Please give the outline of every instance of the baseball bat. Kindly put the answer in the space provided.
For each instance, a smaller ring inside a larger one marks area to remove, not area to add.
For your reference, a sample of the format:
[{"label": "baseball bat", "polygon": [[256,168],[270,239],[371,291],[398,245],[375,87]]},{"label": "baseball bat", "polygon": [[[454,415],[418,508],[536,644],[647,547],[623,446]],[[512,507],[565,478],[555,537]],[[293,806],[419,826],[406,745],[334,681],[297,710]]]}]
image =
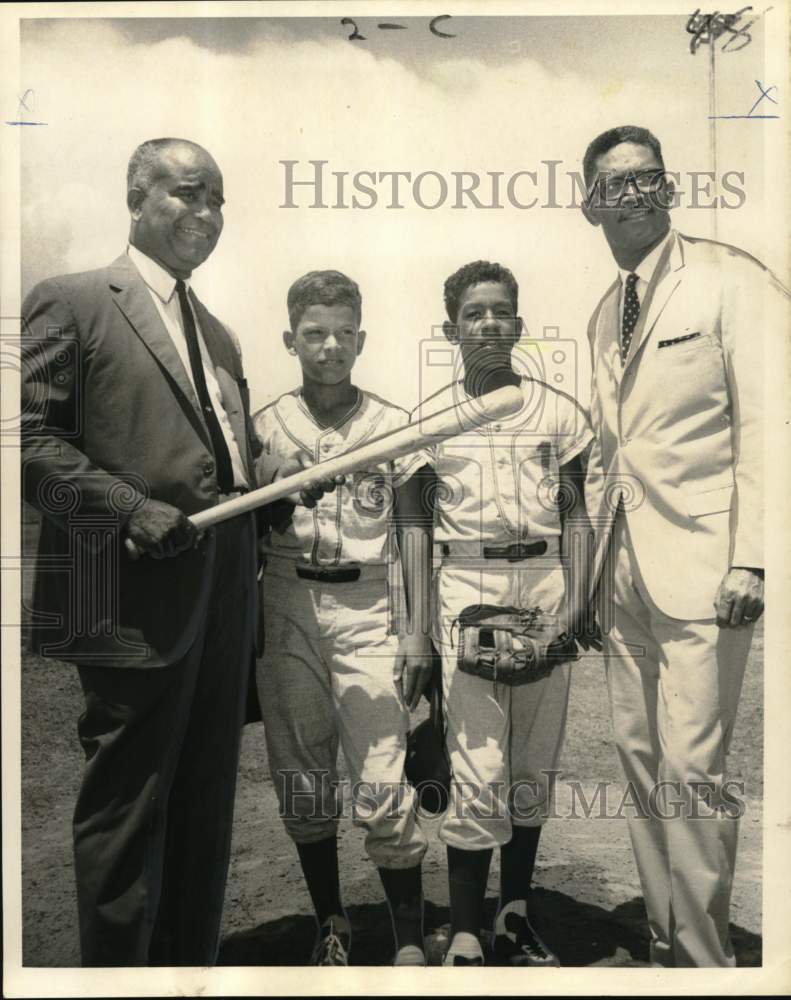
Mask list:
[{"label": "baseball bat", "polygon": [[[467,399],[398,430],[375,438],[361,446],[267,485],[191,515],[189,519],[200,530],[294,494],[319,480],[327,480],[418,451],[421,447],[483,427],[498,419],[503,419],[516,413],[524,402],[519,386],[507,385],[478,397]],[[124,543],[131,557],[136,559],[140,553],[132,540],[127,538]]]}]

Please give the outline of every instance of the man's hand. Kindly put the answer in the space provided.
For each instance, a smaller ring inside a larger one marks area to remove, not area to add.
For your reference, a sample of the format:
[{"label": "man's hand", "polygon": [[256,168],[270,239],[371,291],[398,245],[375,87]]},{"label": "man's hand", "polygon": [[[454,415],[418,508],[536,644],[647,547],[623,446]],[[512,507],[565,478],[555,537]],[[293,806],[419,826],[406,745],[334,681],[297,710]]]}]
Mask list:
[{"label": "man's hand", "polygon": [[181,510],[169,504],[160,501],[149,499],[129,517],[126,526],[127,537],[133,542],[138,552],[133,555],[130,548],[130,558],[137,559],[140,553],[145,553],[157,559],[171,557],[186,549],[193,547],[198,539],[197,529]]},{"label": "man's hand", "polygon": [[742,567],[732,567],[725,575],[719,588],[714,603],[716,614],[716,624],[721,628],[737,628],[752,624],[762,615],[764,608],[764,588],[763,571]]},{"label": "man's hand", "polygon": [[431,676],[433,663],[433,648],[429,637],[416,633],[402,636],[399,643],[396,666],[400,669],[403,698],[411,712],[417,707],[422,693]]}]

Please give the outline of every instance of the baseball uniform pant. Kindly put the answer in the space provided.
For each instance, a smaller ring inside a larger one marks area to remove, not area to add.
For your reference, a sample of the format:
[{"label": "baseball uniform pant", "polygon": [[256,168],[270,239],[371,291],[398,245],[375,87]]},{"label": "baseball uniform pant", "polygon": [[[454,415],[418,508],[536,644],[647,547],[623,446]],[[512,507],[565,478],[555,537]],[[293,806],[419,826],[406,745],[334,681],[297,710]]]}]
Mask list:
[{"label": "baseball uniform pant", "polygon": [[254,526],[251,518],[239,518],[217,526],[210,595],[202,626],[184,658],[170,666],[146,669],[94,665],[78,667],[86,707],[77,726],[87,762],[73,820],[75,869],[83,966],[210,965],[216,961],[230,848],[236,777],[248,672],[252,663],[256,602]]},{"label": "baseball uniform pant", "polygon": [[258,682],[271,774],[287,832],[296,843],[312,843],[335,835],[339,808],[336,762],[340,743],[348,769],[355,824],[365,829],[365,850],[377,867],[406,868],[419,864],[428,845],[414,812],[414,791],[403,776],[409,718],[396,671],[398,636],[390,633],[385,566],[362,566],[359,580],[351,582],[312,581],[298,578],[292,560],[269,556],[264,578],[265,653],[258,665]]},{"label": "baseball uniform pant", "polygon": [[564,735],[570,680],[570,664],[560,664],[544,679],[520,686],[497,685],[457,669],[458,625],[450,636],[454,620],[466,606],[480,603],[527,608],[539,605],[546,613],[557,613],[564,597],[564,574],[559,561],[557,540],[552,540],[548,555],[515,564],[492,559],[473,567],[468,560],[444,558],[435,580],[435,641],[442,656],[444,706],[447,729],[446,742],[453,776],[449,807],[441,820],[438,837],[449,846],[470,850],[494,848],[511,840],[512,825],[539,826],[548,818],[556,767]]},{"label": "baseball uniform pant", "polygon": [[652,935],[651,956],[655,963],[668,966],[735,966],[735,959],[729,933],[729,908],[737,845],[739,808],[736,793],[729,794],[725,772],[725,758],[733,727],[753,629],[719,629],[713,620],[687,621],[666,617],[651,600],[641,576],[625,518],[621,513],[616,521],[610,558],[615,561],[610,578],[614,579],[613,628],[605,638],[606,672],[616,742],[624,770],[640,809],[629,810],[629,829]]}]

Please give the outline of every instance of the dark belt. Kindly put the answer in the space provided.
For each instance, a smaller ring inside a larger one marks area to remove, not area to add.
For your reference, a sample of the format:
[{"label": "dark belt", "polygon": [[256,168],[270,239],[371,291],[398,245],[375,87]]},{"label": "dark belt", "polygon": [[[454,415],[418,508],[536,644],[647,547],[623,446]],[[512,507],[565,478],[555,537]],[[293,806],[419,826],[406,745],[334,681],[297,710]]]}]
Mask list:
[{"label": "dark belt", "polygon": [[299,578],[328,583],[340,583],[357,581],[360,577],[361,572],[359,567],[351,567],[332,569],[318,569],[311,567],[300,565],[295,566],[296,573]]},{"label": "dark belt", "polygon": [[[540,556],[546,553],[548,547],[545,539],[532,543],[514,543],[503,547],[491,546],[483,546],[483,557],[487,559],[506,559],[509,563]],[[450,552],[450,545],[442,544],[443,555],[448,556]]]}]

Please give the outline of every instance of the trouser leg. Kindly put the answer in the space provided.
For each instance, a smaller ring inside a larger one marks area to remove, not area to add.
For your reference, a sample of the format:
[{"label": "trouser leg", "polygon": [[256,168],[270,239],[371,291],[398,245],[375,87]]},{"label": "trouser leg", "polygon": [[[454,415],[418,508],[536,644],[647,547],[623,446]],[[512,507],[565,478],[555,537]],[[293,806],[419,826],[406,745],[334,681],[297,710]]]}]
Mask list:
[{"label": "trouser leg", "polygon": [[631,796],[628,817],[628,828],[643,893],[651,936],[651,960],[657,964],[672,965],[672,943],[673,923],[670,892],[669,863],[664,827],[652,810],[649,802],[659,774],[660,748],[656,722],[659,674],[659,649],[651,629],[651,612],[638,588],[639,574],[627,539],[625,517],[619,513],[609,558],[615,562],[611,576],[614,582],[612,617],[614,626],[604,639],[607,684],[616,745]]},{"label": "trouser leg", "polygon": [[253,654],[253,629],[256,593],[252,564],[254,540],[249,519],[240,517],[217,528],[217,558],[214,586],[206,627],[206,635],[191,709],[168,804],[163,889],[151,949],[151,964],[176,965],[207,965],[216,962],[226,880],[230,857],[236,782],[249,669]]},{"label": "trouser leg", "polygon": [[712,622],[678,622],[666,619],[655,621],[654,629],[662,647],[657,724],[661,750],[658,803],[662,811],[669,860],[670,892],[674,923],[673,954],[675,966],[732,967],[736,963],[729,930],[729,909],[737,853],[739,804],[728,796],[725,762],[753,630],[721,630]]},{"label": "trouser leg", "polygon": [[444,706],[447,725],[447,744],[453,777],[450,805],[440,824],[440,837],[447,845],[472,850],[501,846],[510,840],[512,825],[541,825],[548,816],[555,770],[563,740],[570,679],[569,664],[561,664],[546,678],[521,686],[495,685],[460,670],[452,623],[465,606],[481,603],[525,607],[539,605],[547,614],[556,612],[564,593],[563,571],[556,559],[515,566],[493,563],[482,570],[444,563],[438,576],[436,639],[442,654]]},{"label": "trouser leg", "polygon": [[691,622],[668,618],[650,601],[632,547],[624,517],[616,523],[612,557],[615,561],[614,628],[606,638],[607,674],[616,744],[637,808],[630,810],[629,828],[652,934],[651,960],[663,965],[729,966],[735,964],[728,934],[728,910],[736,854],[737,818],[722,807],[726,756],[752,633],[748,630],[718,630],[713,621]]},{"label": "trouser leg", "polygon": [[331,662],[331,688],[341,742],[349,774],[355,823],[366,830],[365,846],[368,856],[381,869],[413,869],[419,865],[428,845],[417,818],[414,790],[403,774],[410,716],[402,695],[400,673],[397,669],[398,636],[388,633],[388,604],[383,575],[325,589],[321,596],[322,620],[328,622],[321,643],[325,658]]},{"label": "trouser leg", "polygon": [[179,664],[156,670],[123,669],[100,666],[78,668],[86,705],[77,727],[87,762],[74,813],[74,856],[82,961],[83,966],[135,966],[148,964],[150,942],[160,898],[168,799],[196,677],[196,651],[194,647]]},{"label": "trouser leg", "polygon": [[[169,883],[189,885],[196,901],[192,909],[179,911],[176,935],[203,942],[194,964],[209,964],[215,958],[230,831],[240,720],[240,682],[252,651],[252,615],[228,643],[221,638],[222,654],[204,657],[207,626],[214,632],[220,619],[230,625],[232,612],[215,609],[204,622],[194,643],[182,660],[168,668],[143,669],[84,666],[78,668],[87,706],[78,727],[87,762],[74,816],[74,849],[82,956],[84,965],[131,966],[157,961],[155,926],[161,926],[162,913],[170,909]],[[221,593],[230,607],[252,610],[252,602],[244,603],[245,592],[253,583],[251,531],[238,528],[223,534],[227,544],[219,544],[214,573],[223,575]],[[191,729],[212,752],[196,755]],[[213,591],[210,606],[220,599]],[[203,820],[208,813],[212,819],[208,827]],[[177,953],[167,960],[182,961]]]},{"label": "trouser leg", "polygon": [[318,602],[319,588],[297,578],[292,565],[287,563],[281,572],[274,567],[283,560],[273,561],[265,572],[263,606],[266,634],[265,652],[256,669],[270,771],[286,833],[299,845],[327,840],[336,836],[338,805],[336,797],[338,734],[329,676],[329,666],[322,657],[319,639]]}]

